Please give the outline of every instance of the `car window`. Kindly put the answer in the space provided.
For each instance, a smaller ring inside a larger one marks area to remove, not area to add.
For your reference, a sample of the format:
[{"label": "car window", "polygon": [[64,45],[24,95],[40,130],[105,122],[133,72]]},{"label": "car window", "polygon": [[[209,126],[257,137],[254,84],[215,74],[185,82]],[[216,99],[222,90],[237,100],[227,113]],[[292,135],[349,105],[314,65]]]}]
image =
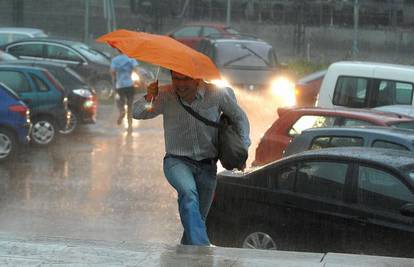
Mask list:
[{"label": "car window", "polygon": [[296,192],[336,200],[342,200],[348,164],[344,163],[316,161],[314,162],[308,162],[302,163],[298,170],[296,180]]},{"label": "car window", "polygon": [[410,129],[414,130],[414,121],[409,121],[407,122],[403,122],[391,123],[389,124],[390,126],[395,128]]},{"label": "car window", "polygon": [[236,35],[237,34],[238,34],[240,33],[236,30],[232,28],[228,27],[224,29],[228,32],[228,33]]},{"label": "car window", "polygon": [[295,136],[300,134],[305,130],[311,128],[317,128],[330,127],[334,126],[334,123],[336,118],[331,116],[322,116],[306,115],[301,117],[293,124],[293,125],[289,130],[288,134],[291,136]]},{"label": "car window", "polygon": [[205,36],[212,35],[217,35],[215,34],[219,35],[220,33],[221,32],[216,29],[211,27],[204,27],[203,30],[203,34],[201,35]]},{"label": "car window", "polygon": [[294,189],[295,178],[296,172],[296,166],[295,165],[291,166],[285,167],[281,169],[280,170],[274,178],[278,177],[277,178],[275,182],[274,180],[274,188],[276,188],[280,190],[284,190],[293,191]]},{"label": "car window", "polygon": [[392,212],[399,213],[399,208],[407,203],[414,203],[414,194],[409,190],[405,184],[392,174],[388,172],[366,166],[360,166],[358,174],[358,202],[361,204],[373,209],[387,210]]},{"label": "car window", "polygon": [[201,28],[202,27],[196,26],[192,26],[190,27],[185,27],[179,30],[174,33],[173,34],[174,37],[194,37],[199,36]]},{"label": "car window", "polygon": [[31,77],[33,81],[36,86],[36,89],[41,92],[44,92],[49,91],[49,87],[48,86],[45,82],[35,75],[34,74],[30,74],[30,78]]},{"label": "car window", "polygon": [[15,33],[13,34],[12,35],[11,40],[14,41],[16,41],[29,38],[29,36],[25,34],[21,34]]},{"label": "car window", "polygon": [[333,104],[341,106],[354,107],[360,108],[368,106],[367,100],[368,86],[368,79],[364,78],[354,77],[348,77],[340,76],[337,82],[334,93]]},{"label": "car window", "polygon": [[234,67],[241,68],[245,67],[265,69],[274,68],[276,64],[276,62],[272,46],[265,43],[247,42],[243,42],[233,41],[231,42],[223,42],[215,44],[215,51],[216,65],[222,67],[227,67],[229,68]]},{"label": "car window", "polygon": [[347,127],[362,126],[371,126],[376,124],[373,124],[373,123],[361,120],[355,119],[344,118],[342,121],[341,126]]},{"label": "car window", "polygon": [[326,148],[333,147],[348,147],[352,146],[352,147],[356,146],[361,147],[364,143],[363,138],[355,137],[331,137],[327,136],[329,137],[317,137],[312,140],[310,147],[311,150]]},{"label": "car window", "polygon": [[20,45],[16,45],[9,48],[7,52],[11,53],[13,55],[18,57],[22,56],[39,57],[43,57],[43,44],[22,44]]},{"label": "car window", "polygon": [[82,61],[82,59],[76,53],[71,50],[61,46],[55,45],[47,45],[46,48],[46,57],[52,59],[56,59],[74,61]]},{"label": "car window", "polygon": [[376,80],[374,89],[377,93],[377,98],[373,101],[372,106],[379,106],[401,104],[411,105],[412,101],[413,93],[413,84],[404,82],[393,81],[387,80]]},{"label": "car window", "polygon": [[31,90],[30,85],[27,79],[24,75],[23,73],[16,71],[0,70],[0,82],[4,83],[4,84],[17,93],[26,92],[30,92]]},{"label": "car window", "polygon": [[389,149],[402,150],[409,150],[406,146],[399,144],[383,140],[375,140],[372,145],[372,147],[383,148]]},{"label": "car window", "polygon": [[76,44],[72,46],[73,48],[85,57],[91,61],[103,64],[109,64],[110,62],[108,58],[103,54],[100,52],[93,49],[86,45],[82,44]]}]

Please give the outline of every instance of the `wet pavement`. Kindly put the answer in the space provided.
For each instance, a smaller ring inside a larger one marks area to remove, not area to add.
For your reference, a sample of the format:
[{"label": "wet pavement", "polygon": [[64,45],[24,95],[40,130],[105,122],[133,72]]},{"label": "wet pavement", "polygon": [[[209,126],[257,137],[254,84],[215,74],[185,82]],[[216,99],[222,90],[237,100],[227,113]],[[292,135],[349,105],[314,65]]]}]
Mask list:
[{"label": "wet pavement", "polygon": [[[162,159],[164,155],[164,143],[161,117],[145,121],[134,121],[134,130],[130,135],[125,131],[126,125],[116,126],[117,111],[113,105],[99,105],[97,124],[83,126],[75,134],[59,138],[56,143],[47,148],[41,148],[29,146],[16,161],[0,165],[0,231],[14,233],[36,234],[42,236],[123,241],[135,240],[173,244],[178,243],[182,231],[177,210],[176,193],[165,180],[162,169]],[[249,162],[253,161],[254,149],[261,134],[275,117],[276,107],[272,103],[268,111],[256,96],[238,96],[240,104],[244,105],[251,121],[252,137],[255,144],[251,146]],[[264,119],[266,113],[270,114],[268,121]]]},{"label": "wet pavement", "polygon": [[142,266],[149,267],[154,266],[183,267],[187,266],[204,267],[222,266],[227,267],[265,267],[270,266],[279,267],[311,267],[315,266],[322,267],[358,266],[387,267],[391,266],[406,267],[414,266],[414,259],[365,256],[359,255],[307,253],[227,248],[213,247],[201,247],[161,244],[162,243],[136,242],[113,242],[98,240],[87,240],[43,237],[23,238],[12,237],[0,232],[0,266]]}]

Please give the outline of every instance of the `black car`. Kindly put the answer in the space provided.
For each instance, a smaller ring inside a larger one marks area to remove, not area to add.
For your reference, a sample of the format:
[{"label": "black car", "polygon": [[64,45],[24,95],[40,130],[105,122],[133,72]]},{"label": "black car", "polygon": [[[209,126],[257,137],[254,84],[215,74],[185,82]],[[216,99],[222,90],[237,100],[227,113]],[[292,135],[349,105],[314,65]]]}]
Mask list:
[{"label": "black car", "polygon": [[273,47],[265,41],[253,37],[236,35],[232,37],[212,36],[201,40],[197,50],[206,55],[213,61],[220,71],[223,78],[233,87],[250,91],[270,91],[272,88],[272,83],[278,73],[279,66]]},{"label": "black car", "polygon": [[96,119],[97,99],[95,91],[73,70],[69,66],[65,64],[47,61],[27,60],[16,60],[14,61],[10,61],[4,62],[4,64],[11,65],[20,65],[41,67],[47,69],[64,87],[68,100],[68,106],[72,113],[70,122],[67,129],[61,131],[61,133],[67,134],[75,131],[79,124],[86,124],[95,123]]},{"label": "black car", "polygon": [[235,246],[249,248],[320,252],[359,253],[391,256],[414,257],[414,156],[413,152],[370,148],[330,148],[305,152],[288,157],[247,173],[224,172],[218,175],[218,182],[214,200],[207,221],[208,234],[213,244],[224,246]]},{"label": "black car", "polygon": [[74,41],[64,40],[49,38],[30,38],[6,44],[0,47],[3,50],[21,59],[40,60],[47,60],[67,64],[83,77],[84,77],[88,84],[92,86],[98,93],[105,97],[112,92],[112,80],[109,72],[110,62],[109,58],[102,53],[94,49],[83,43]]}]

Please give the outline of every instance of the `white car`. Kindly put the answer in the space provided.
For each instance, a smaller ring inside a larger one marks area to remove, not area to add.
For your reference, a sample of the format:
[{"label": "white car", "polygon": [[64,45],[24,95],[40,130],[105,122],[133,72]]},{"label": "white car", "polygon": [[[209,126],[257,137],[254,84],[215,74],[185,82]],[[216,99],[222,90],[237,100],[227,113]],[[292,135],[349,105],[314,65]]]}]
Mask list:
[{"label": "white car", "polygon": [[401,65],[367,62],[351,62],[338,62],[331,65],[328,70],[322,82],[316,106],[321,107],[333,107],[338,106],[358,108],[371,108],[389,105],[413,105],[414,85],[414,67],[406,65]]},{"label": "white car", "polygon": [[6,44],[15,41],[23,39],[39,37],[46,37],[48,36],[42,29],[32,28],[8,27],[0,27],[0,45]]}]

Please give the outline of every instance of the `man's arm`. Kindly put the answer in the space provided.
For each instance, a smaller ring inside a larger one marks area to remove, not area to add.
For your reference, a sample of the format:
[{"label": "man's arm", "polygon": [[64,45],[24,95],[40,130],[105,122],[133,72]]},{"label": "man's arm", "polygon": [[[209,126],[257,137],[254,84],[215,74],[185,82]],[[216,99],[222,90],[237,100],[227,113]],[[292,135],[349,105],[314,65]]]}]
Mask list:
[{"label": "man's arm", "polygon": [[224,114],[228,116],[234,124],[237,132],[239,133],[241,137],[246,149],[248,149],[251,143],[249,135],[250,127],[248,119],[245,113],[237,103],[233,91],[228,92],[227,90],[219,89],[221,94],[220,103],[220,107]]}]

